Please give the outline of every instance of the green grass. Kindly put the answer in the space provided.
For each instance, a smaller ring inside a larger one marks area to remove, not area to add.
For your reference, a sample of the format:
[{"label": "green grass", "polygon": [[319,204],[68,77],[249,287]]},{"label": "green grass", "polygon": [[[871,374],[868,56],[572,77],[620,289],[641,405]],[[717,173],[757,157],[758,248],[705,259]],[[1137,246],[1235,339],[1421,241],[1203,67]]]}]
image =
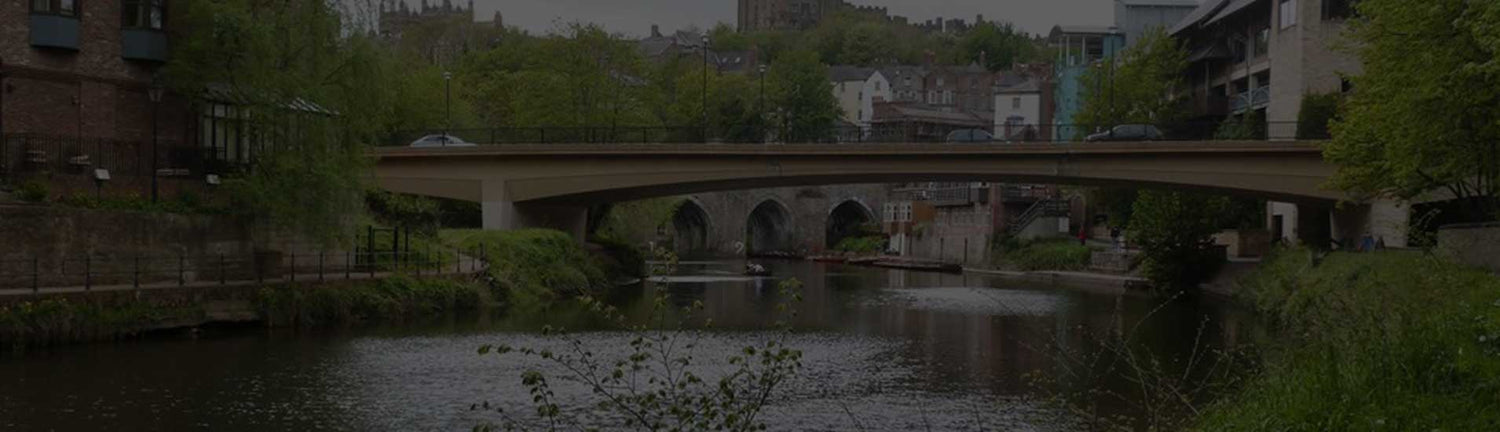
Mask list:
[{"label": "green grass", "polygon": [[1262,369],[1241,392],[1220,400],[1200,418],[1199,429],[1214,431],[1325,431],[1416,430],[1465,431],[1500,430],[1500,279],[1485,272],[1462,267],[1422,253],[1331,254],[1317,265],[1306,250],[1287,250],[1270,257],[1245,284],[1248,300],[1268,316],[1277,337],[1260,343],[1264,353]]},{"label": "green grass", "polygon": [[483,310],[494,303],[494,293],[483,284],[446,279],[417,279],[405,277],[394,277],[377,281],[347,286],[316,286],[282,285],[263,288],[256,294],[256,307],[270,326],[309,326],[382,320],[387,321],[465,311]]},{"label": "green grass", "polygon": [[860,254],[879,254],[885,251],[887,240],[884,236],[866,236],[862,237],[851,237],[843,239],[835,246],[834,250],[842,252],[850,252]]},{"label": "green grass", "polygon": [[1081,245],[1076,241],[1064,239],[1056,240],[1041,240],[1027,243],[1023,242],[1008,250],[1001,252],[1000,258],[1003,264],[1020,271],[1078,271],[1087,269],[1093,252],[1089,247]]},{"label": "green grass", "polygon": [[440,235],[444,243],[457,246],[465,250],[483,250],[490,265],[489,276],[506,294],[506,300],[512,304],[546,304],[561,298],[570,298],[575,295],[609,287],[610,283],[605,263],[586,252],[578,241],[560,231],[537,229],[506,231],[458,230],[443,231]]},{"label": "green grass", "polygon": [[135,334],[158,322],[175,318],[192,318],[202,316],[203,311],[196,307],[170,307],[153,305],[143,301],[134,301],[116,305],[107,305],[97,302],[77,302],[64,299],[47,299],[38,301],[29,301],[0,307],[0,346],[15,345],[41,345],[114,339]]}]

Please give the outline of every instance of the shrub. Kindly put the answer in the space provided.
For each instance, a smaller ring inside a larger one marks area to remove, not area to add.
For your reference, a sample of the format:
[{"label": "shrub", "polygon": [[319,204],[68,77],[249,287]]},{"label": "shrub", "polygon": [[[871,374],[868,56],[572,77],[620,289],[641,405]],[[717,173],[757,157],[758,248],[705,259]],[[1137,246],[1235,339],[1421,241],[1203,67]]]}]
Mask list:
[{"label": "shrub", "polygon": [[444,279],[417,279],[401,276],[397,276],[374,282],[349,286],[312,286],[282,285],[263,288],[257,294],[256,303],[263,317],[272,325],[298,325],[305,326],[383,320],[393,320],[458,311],[479,310],[489,306],[494,296],[490,290],[481,284]]},{"label": "shrub", "polygon": [[560,298],[567,298],[608,287],[610,283],[600,263],[586,252],[577,240],[560,231],[539,229],[508,231],[454,230],[443,232],[445,242],[458,245],[465,250],[484,249],[489,266],[489,276],[505,293],[512,304],[544,304]]},{"label": "shrub", "polygon": [[838,251],[862,254],[877,254],[885,251],[887,240],[884,236],[865,236],[861,237],[851,237],[843,239],[833,248]]},{"label": "shrub", "polygon": [[50,195],[49,190],[46,184],[40,181],[35,180],[31,180],[23,183],[20,187],[17,193],[17,198],[23,201],[32,202],[42,202],[48,199]]},{"label": "shrub", "polygon": [[1363,430],[1495,430],[1500,419],[1500,279],[1482,271],[1464,268],[1433,256],[1415,252],[1333,253],[1319,262],[1312,251],[1301,249],[1279,251],[1266,259],[1259,271],[1242,284],[1249,300],[1268,317],[1278,332],[1263,343],[1265,369],[1239,394],[1215,404],[1200,421],[1201,430],[1266,430],[1289,431]]},{"label": "shrub", "polygon": [[1324,139],[1330,139],[1329,123],[1337,116],[1343,97],[1338,93],[1329,93],[1327,94],[1308,94],[1303,96],[1299,113],[1297,135],[1297,139],[1301,140]]},{"label": "shrub", "polygon": [[1046,240],[1034,242],[1023,242],[1018,248],[1007,251],[1004,255],[1004,259],[1011,263],[1017,270],[1026,271],[1042,271],[1046,270],[1061,271],[1074,271],[1088,269],[1093,251],[1088,247],[1071,240]]}]

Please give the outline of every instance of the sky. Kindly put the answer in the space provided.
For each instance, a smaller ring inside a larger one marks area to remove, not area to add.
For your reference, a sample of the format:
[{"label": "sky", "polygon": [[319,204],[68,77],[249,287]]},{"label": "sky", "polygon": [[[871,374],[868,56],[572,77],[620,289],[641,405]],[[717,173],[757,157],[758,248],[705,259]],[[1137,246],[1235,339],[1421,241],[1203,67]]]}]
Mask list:
[{"label": "sky", "polygon": [[[519,27],[534,33],[545,33],[561,24],[576,21],[597,23],[612,32],[638,37],[647,35],[652,24],[658,24],[665,33],[695,25],[701,28],[708,28],[719,22],[735,24],[737,0],[475,0],[476,17],[488,21],[497,9],[503,14],[506,25]],[[906,16],[915,23],[941,16],[947,18],[961,18],[972,23],[976,15],[981,14],[989,21],[1001,20],[1012,22],[1028,33],[1045,34],[1055,25],[1110,25],[1113,21],[1113,0],[849,0],[852,4],[887,7],[892,15]]]}]

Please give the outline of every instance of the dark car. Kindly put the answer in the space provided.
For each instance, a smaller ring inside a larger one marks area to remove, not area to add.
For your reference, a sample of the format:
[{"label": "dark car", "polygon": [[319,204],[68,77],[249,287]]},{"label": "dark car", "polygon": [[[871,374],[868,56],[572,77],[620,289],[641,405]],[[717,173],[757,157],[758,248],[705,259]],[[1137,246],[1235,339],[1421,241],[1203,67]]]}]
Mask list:
[{"label": "dark car", "polygon": [[1116,126],[1108,131],[1088,135],[1084,141],[1089,142],[1126,141],[1154,141],[1163,139],[1163,135],[1159,129],[1152,125],[1138,124],[1130,124]]},{"label": "dark car", "polygon": [[960,130],[955,130],[949,133],[946,138],[946,142],[953,143],[986,143],[994,141],[994,137],[990,132],[980,129],[962,129]]}]

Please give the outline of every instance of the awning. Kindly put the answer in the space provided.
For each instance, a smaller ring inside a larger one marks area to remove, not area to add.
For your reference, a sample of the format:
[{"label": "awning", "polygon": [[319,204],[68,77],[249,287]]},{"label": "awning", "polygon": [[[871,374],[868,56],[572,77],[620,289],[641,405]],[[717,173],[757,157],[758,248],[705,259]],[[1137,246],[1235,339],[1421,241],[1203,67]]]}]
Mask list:
[{"label": "awning", "polygon": [[1231,58],[1230,51],[1220,43],[1215,42],[1210,45],[1199,49],[1192,53],[1188,58],[1188,63],[1193,63],[1205,60],[1220,59],[1226,59]]},{"label": "awning", "polygon": [[1253,5],[1264,0],[1233,0],[1235,1],[1226,7],[1211,19],[1206,22],[1205,25],[1211,25]]}]

